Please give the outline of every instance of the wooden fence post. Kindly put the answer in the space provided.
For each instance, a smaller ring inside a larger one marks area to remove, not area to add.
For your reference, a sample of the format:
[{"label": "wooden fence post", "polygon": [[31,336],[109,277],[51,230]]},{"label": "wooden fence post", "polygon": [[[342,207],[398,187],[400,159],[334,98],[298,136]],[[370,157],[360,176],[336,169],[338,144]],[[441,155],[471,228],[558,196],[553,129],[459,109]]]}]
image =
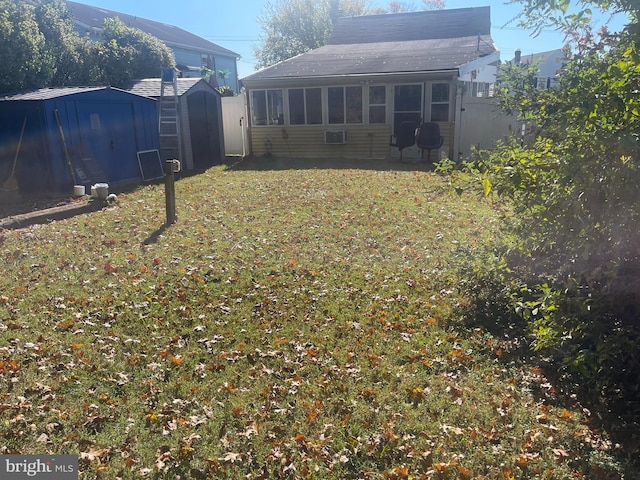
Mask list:
[{"label": "wooden fence post", "polygon": [[165,190],[166,212],[166,225],[168,226],[176,222],[176,212],[175,189],[175,178],[174,173],[176,170],[176,160],[167,160],[165,163]]}]

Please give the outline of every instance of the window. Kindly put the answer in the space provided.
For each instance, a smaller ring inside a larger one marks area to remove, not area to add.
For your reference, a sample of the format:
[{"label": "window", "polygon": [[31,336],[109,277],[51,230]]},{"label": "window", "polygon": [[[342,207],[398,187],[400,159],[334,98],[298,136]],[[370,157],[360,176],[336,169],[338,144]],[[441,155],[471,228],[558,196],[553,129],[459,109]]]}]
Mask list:
[{"label": "window", "polygon": [[215,57],[214,59],[211,55],[205,54],[201,54],[201,66],[204,68],[215,71]]},{"label": "window", "polygon": [[422,109],[422,84],[416,84],[414,85],[399,85],[395,86],[394,96],[395,110],[397,112],[416,112],[420,113]]},{"label": "window", "polygon": [[305,94],[306,116],[307,124],[323,124],[322,113],[322,97],[320,88],[309,88],[305,90]]},{"label": "window", "polygon": [[351,86],[347,87],[328,87],[328,124],[345,124],[343,123],[353,124],[362,123],[362,113],[363,109],[362,90],[362,86]]},{"label": "window", "polygon": [[282,90],[257,90],[251,92],[252,120],[252,125],[280,125],[284,124],[284,118],[283,97]]},{"label": "window", "polygon": [[289,107],[289,121],[291,125],[305,125],[304,91],[303,89],[291,89],[288,91]]},{"label": "window", "polygon": [[449,110],[450,102],[449,98],[450,86],[448,83],[433,83],[431,91],[431,122],[449,122]]},{"label": "window", "polygon": [[306,125],[322,124],[322,106],[321,99],[322,97],[320,88],[308,88],[304,89],[288,89],[290,125]]},{"label": "window", "polygon": [[328,124],[339,124],[344,123],[344,87],[330,87],[328,90]]},{"label": "window", "polygon": [[482,82],[476,82],[464,81],[465,93],[471,97],[475,97],[490,98],[495,96],[495,90],[496,86],[494,83]]},{"label": "window", "polygon": [[369,86],[369,124],[380,124],[386,122],[386,88],[383,86]]}]

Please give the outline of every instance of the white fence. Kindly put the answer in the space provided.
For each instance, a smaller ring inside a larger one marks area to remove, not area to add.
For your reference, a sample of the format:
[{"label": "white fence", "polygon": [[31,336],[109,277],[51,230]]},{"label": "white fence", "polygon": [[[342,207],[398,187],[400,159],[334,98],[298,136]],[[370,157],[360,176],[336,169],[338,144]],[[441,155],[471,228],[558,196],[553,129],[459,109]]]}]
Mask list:
[{"label": "white fence", "polygon": [[462,111],[460,115],[460,137],[458,150],[461,158],[468,157],[473,146],[479,149],[489,149],[493,147],[496,141],[505,138],[510,135],[520,135],[520,126],[515,116],[508,116],[500,111],[497,106],[494,98],[488,98],[465,96],[462,102]]},{"label": "white fence", "polygon": [[224,133],[225,155],[230,156],[246,156],[248,151],[248,141],[246,125],[246,112],[244,100],[244,95],[229,97],[222,97],[222,110]]}]

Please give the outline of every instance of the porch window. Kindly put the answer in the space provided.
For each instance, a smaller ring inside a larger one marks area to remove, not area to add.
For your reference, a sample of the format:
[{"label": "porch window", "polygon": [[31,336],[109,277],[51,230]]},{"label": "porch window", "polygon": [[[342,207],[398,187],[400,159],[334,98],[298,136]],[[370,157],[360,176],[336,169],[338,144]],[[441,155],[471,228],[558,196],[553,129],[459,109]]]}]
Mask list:
[{"label": "porch window", "polygon": [[328,87],[328,124],[355,124],[362,123],[363,113],[362,86],[350,86],[346,87]]},{"label": "porch window", "polygon": [[369,124],[382,124],[386,122],[386,86],[369,86]]},{"label": "porch window", "polygon": [[450,90],[450,85],[447,83],[433,83],[431,91],[431,122],[449,122]]},{"label": "porch window", "polygon": [[402,123],[406,121],[412,121],[418,125],[422,119],[423,91],[423,84],[408,84],[406,85],[395,85],[394,90],[394,134],[398,134],[397,130]]},{"label": "porch window", "polygon": [[284,118],[283,97],[282,90],[256,90],[251,92],[252,122],[253,125],[275,125],[284,124]]},{"label": "porch window", "polygon": [[322,124],[322,106],[321,99],[322,97],[320,88],[303,88],[299,89],[288,89],[290,125],[311,125]]}]

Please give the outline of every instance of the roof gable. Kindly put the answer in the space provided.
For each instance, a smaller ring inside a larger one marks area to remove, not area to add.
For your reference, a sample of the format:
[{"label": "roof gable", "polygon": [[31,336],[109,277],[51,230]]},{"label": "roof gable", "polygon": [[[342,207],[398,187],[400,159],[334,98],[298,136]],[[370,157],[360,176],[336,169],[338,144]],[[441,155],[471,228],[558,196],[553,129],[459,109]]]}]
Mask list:
[{"label": "roof gable", "polygon": [[332,35],[328,43],[333,45],[344,44],[390,42],[467,37],[476,35],[490,35],[490,7],[473,7],[467,8],[414,12],[395,14],[386,14],[339,18],[335,25]]},{"label": "roof gable", "polygon": [[102,29],[106,19],[118,17],[125,25],[136,28],[154,36],[170,46],[188,48],[206,53],[213,53],[217,55],[238,58],[240,55],[194,34],[175,26],[123,13],[66,0],[66,4],[73,14],[76,21],[89,28]]}]

